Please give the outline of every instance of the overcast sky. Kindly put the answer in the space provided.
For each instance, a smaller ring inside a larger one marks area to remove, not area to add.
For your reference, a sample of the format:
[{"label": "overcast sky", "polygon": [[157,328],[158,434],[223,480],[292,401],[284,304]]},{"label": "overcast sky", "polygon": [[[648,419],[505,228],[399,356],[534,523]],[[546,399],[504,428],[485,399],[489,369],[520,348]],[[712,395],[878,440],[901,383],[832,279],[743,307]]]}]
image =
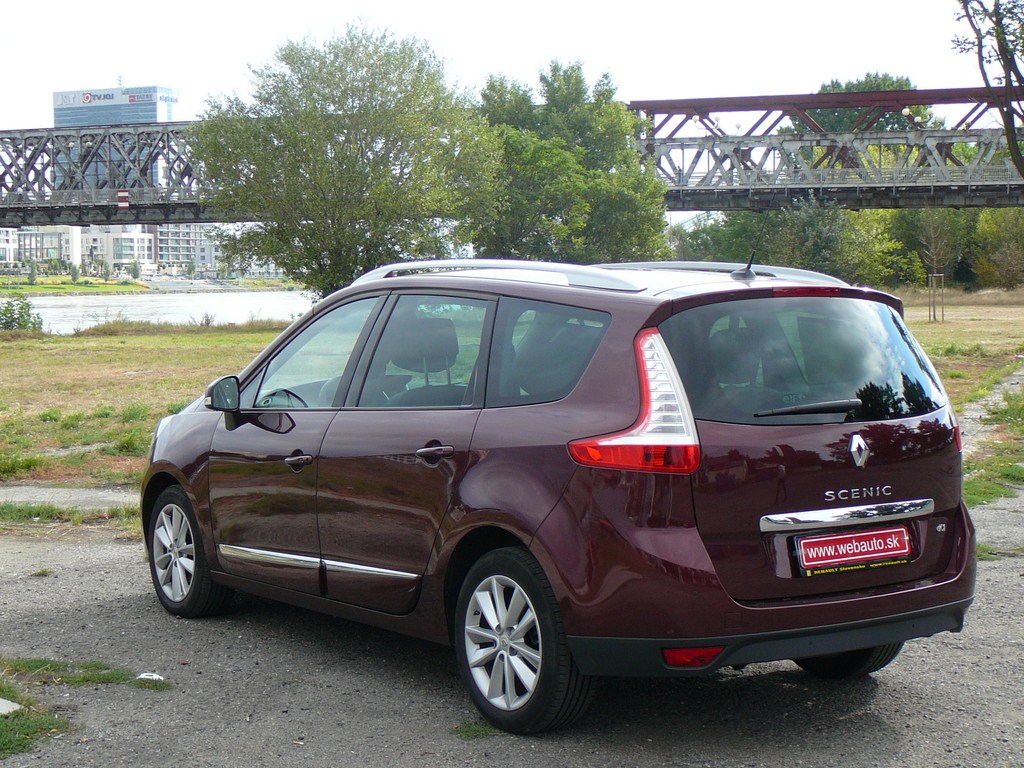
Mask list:
[{"label": "overcast sky", "polygon": [[880,0],[793,2],[762,0],[673,0],[658,2],[577,3],[564,0],[457,1],[355,0],[288,0],[272,3],[177,0],[173,2],[84,4],[67,0],[49,0],[40,18],[7,26],[0,38],[0,54],[3,58],[0,130],[52,127],[52,92],[117,86],[165,86],[180,91],[175,119],[191,120],[200,114],[208,97],[249,93],[249,66],[268,62],[282,42],[306,38],[316,42],[343,33],[350,22],[426,41],[445,63],[450,83],[477,92],[489,75],[502,75],[534,87],[549,61],[582,62],[589,81],[609,72],[621,100],[812,93],[830,79],[851,80],[876,71],[909,77],[919,89],[980,85],[973,58],[952,51],[951,38],[966,29],[956,18],[957,0]]}]

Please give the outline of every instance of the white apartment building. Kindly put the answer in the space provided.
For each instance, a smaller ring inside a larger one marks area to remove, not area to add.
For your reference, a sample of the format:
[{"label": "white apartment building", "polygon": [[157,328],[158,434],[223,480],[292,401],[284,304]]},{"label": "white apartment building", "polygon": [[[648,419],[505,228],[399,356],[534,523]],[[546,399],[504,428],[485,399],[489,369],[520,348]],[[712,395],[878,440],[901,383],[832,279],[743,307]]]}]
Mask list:
[{"label": "white apartment building", "polygon": [[18,230],[9,228],[0,228],[0,268],[5,270],[10,269],[14,266],[14,262],[19,261],[18,256]]},{"label": "white apartment building", "polygon": [[85,228],[81,235],[82,261],[82,271],[91,274],[101,274],[104,261],[115,272],[130,272],[133,261],[138,261],[143,274],[152,274],[158,270],[157,264],[154,227],[139,225],[104,225]]},{"label": "white apartment building", "polygon": [[197,274],[213,274],[217,272],[221,249],[208,237],[214,225],[194,223],[167,223],[158,225],[157,247],[159,270],[176,274],[185,274],[193,263]]},{"label": "white apartment building", "polygon": [[217,274],[221,250],[208,236],[212,225],[175,223],[156,225],[119,225],[26,227],[21,229],[0,228],[0,269],[19,269],[31,261],[43,266],[54,259],[79,266],[84,274],[102,275],[102,265],[105,261],[114,272],[130,272],[132,263],[138,260],[143,276],[160,273],[180,275],[188,274],[193,263],[196,274],[211,276]]}]

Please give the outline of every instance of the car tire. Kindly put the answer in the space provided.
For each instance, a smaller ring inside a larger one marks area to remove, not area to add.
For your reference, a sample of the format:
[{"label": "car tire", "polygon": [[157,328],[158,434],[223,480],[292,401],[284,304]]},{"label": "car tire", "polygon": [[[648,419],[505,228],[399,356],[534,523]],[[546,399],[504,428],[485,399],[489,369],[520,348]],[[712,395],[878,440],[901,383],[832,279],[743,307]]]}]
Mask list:
[{"label": "car tire", "polygon": [[233,594],[233,590],[213,582],[205,552],[200,528],[191,504],[183,489],[177,485],[166,489],[158,496],[149,521],[147,539],[151,574],[158,598],[166,610],[173,614],[184,617],[196,617],[212,615],[225,610]]},{"label": "car tire", "polygon": [[793,660],[804,670],[817,677],[832,679],[841,679],[868,675],[881,669],[893,661],[902,649],[904,643],[894,643],[831,655]]},{"label": "car tire", "polygon": [[581,716],[591,701],[595,689],[594,678],[580,673],[571,656],[554,593],[538,562],[523,548],[504,548],[487,553],[471,567],[462,585],[457,603],[455,642],[459,672],[477,708],[488,721],[500,729],[517,734],[537,733],[570,724]]}]

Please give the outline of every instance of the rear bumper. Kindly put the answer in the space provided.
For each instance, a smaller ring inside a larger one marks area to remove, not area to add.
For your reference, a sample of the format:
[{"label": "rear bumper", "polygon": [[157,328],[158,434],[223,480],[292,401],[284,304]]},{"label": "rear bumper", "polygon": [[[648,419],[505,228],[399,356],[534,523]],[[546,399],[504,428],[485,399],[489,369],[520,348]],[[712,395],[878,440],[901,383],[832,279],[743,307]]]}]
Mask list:
[{"label": "rear bumper", "polygon": [[[593,675],[646,677],[703,675],[723,667],[824,655],[889,644],[932,635],[945,631],[959,632],[963,627],[966,613],[973,597],[953,603],[904,614],[842,624],[760,634],[691,638],[629,638],[569,636],[568,642],[576,663],[582,673]],[[665,665],[662,650],[683,647],[720,647],[725,648],[711,664],[697,668],[679,668]]]}]

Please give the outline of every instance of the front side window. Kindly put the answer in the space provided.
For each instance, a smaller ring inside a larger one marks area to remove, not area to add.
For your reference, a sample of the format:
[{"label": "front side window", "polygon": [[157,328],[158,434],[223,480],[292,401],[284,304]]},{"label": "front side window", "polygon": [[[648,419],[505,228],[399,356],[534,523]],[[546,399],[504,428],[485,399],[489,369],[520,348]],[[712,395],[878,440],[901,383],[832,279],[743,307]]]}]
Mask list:
[{"label": "front side window", "polygon": [[483,335],[491,302],[460,297],[404,295],[399,297],[388,320],[369,365],[357,406],[374,408],[455,407],[472,404]]},{"label": "front side window", "polygon": [[294,338],[271,360],[257,386],[248,387],[242,395],[242,404],[246,405],[251,388],[252,398],[247,407],[264,408],[321,408],[334,406],[341,380],[367,320],[380,301],[376,296],[346,304],[313,321]]},{"label": "front side window", "polygon": [[664,321],[659,328],[671,350],[696,418],[744,424],[815,423],[896,419],[926,414],[946,404],[946,398],[934,370],[898,315],[890,306],[869,300],[831,297],[777,297],[716,303],[685,310]]}]

